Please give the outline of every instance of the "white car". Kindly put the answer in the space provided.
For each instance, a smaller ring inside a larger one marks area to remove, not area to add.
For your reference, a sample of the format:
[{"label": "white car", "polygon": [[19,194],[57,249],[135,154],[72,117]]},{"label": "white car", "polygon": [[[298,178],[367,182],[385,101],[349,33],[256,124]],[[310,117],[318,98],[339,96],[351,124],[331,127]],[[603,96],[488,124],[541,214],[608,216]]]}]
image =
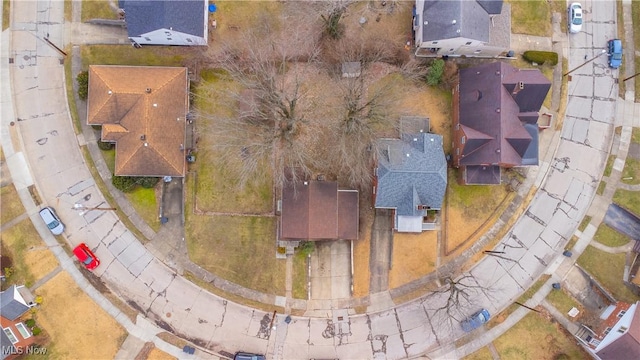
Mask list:
[{"label": "white car", "polygon": [[580,3],[571,3],[568,9],[568,27],[570,33],[577,33],[581,31],[583,20],[583,14],[582,7]]},{"label": "white car", "polygon": [[50,207],[45,207],[39,211],[39,216],[43,219],[47,226],[54,235],[61,235],[65,229],[63,224],[55,213],[55,211]]}]

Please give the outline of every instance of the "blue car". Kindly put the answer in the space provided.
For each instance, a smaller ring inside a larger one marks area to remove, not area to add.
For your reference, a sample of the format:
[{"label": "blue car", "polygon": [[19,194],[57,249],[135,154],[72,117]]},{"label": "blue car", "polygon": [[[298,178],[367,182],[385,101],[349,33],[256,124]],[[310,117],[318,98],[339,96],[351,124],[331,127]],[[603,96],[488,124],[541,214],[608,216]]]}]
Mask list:
[{"label": "blue car", "polygon": [[490,319],[490,315],[487,309],[482,309],[461,322],[462,329],[466,332],[470,332],[475,329],[481,326],[485,323]]},{"label": "blue car", "polygon": [[622,43],[620,39],[613,39],[608,41],[607,47],[608,51],[608,63],[610,67],[616,69],[620,67],[622,63],[622,56],[623,52]]}]

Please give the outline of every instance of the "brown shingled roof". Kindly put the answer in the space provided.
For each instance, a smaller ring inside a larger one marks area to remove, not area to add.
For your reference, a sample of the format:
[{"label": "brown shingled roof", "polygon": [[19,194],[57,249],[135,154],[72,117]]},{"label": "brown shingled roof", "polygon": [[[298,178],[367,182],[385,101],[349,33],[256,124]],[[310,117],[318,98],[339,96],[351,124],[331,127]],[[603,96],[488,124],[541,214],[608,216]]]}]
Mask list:
[{"label": "brown shingled roof", "polygon": [[358,236],[358,192],[354,190],[338,190],[337,182],[319,181],[310,181],[299,184],[288,183],[283,187],[282,200],[282,208],[280,220],[280,240],[325,240],[348,239],[355,240]]},{"label": "brown shingled roof", "polygon": [[101,141],[116,143],[115,176],[173,176],[182,177],[185,173],[185,133],[186,115],[189,110],[187,68],[167,67],[151,67],[91,65],[89,69],[88,116],[86,121],[90,125],[102,125]]}]

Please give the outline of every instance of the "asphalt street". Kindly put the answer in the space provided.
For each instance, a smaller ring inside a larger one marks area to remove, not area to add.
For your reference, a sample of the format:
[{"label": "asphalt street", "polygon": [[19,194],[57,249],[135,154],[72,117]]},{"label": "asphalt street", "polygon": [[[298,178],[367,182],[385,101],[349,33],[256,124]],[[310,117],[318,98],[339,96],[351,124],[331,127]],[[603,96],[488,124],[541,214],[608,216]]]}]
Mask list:
[{"label": "asphalt street", "polygon": [[[72,246],[84,240],[103,261],[96,273],[119,295],[139,310],[146,319],[133,324],[115,310],[79,274],[64,251],[54,251],[64,267],[85,290],[134,335],[151,342],[175,356],[186,357],[154,336],[164,330],[171,331],[210,352],[243,350],[264,353],[271,350],[273,358],[290,359],[326,358],[355,359],[397,359],[415,357],[428,353],[433,357],[458,357],[462,355],[448,345],[463,334],[458,326],[442,326],[440,315],[435,311],[444,300],[442,296],[424,298],[392,308],[366,314],[344,313],[344,309],[334,309],[329,317],[294,317],[287,326],[280,314],[275,320],[276,330],[270,329],[271,314],[226,301],[198,287],[155,258],[122,223],[113,212],[90,212],[81,216],[72,206],[79,202],[88,206],[105,203],[80,153],[87,140],[75,133],[67,105],[62,56],[45,41],[45,37],[55,44],[66,45],[62,2],[13,1],[12,6],[12,27],[2,34],[2,146],[15,185],[39,232],[47,242],[55,241],[36,217],[37,208],[27,190],[34,184],[44,204],[54,206],[67,226],[65,237]],[[555,152],[542,159],[536,183],[538,190],[525,213],[495,248],[506,252],[505,259],[487,256],[468,272],[475,282],[491,292],[480,291],[476,294],[477,304],[496,314],[510,304],[562,255],[563,248],[590,205],[601,177],[611,145],[617,94],[617,72],[606,67],[606,57],[601,57],[572,73],[566,114]],[[616,33],[615,8],[611,2],[586,2],[590,10],[584,32],[571,37],[571,49],[564,47],[571,68],[584,62],[584,55],[597,54]],[[333,314],[342,314],[342,324],[335,323]],[[197,352],[197,357],[208,357],[205,352]]]}]

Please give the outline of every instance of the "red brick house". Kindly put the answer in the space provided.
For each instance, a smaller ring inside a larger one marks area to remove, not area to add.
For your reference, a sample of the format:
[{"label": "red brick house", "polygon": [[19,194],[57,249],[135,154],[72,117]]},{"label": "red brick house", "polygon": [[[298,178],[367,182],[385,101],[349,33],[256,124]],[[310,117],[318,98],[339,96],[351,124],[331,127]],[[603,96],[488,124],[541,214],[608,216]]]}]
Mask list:
[{"label": "red brick house", "polygon": [[501,168],[538,165],[538,128],[537,123],[540,109],[551,85],[538,69],[519,69],[503,62],[495,62],[460,70],[458,83],[453,90],[453,129],[452,152],[453,166],[461,169],[461,182],[465,184],[501,184]]},{"label": "red brick house", "polygon": [[36,305],[32,293],[24,286],[19,286],[13,285],[8,289],[0,293],[0,325],[3,331],[0,334],[0,359],[13,359],[25,353],[27,348],[35,342],[34,337],[30,330],[24,323],[24,316],[30,308]]}]

